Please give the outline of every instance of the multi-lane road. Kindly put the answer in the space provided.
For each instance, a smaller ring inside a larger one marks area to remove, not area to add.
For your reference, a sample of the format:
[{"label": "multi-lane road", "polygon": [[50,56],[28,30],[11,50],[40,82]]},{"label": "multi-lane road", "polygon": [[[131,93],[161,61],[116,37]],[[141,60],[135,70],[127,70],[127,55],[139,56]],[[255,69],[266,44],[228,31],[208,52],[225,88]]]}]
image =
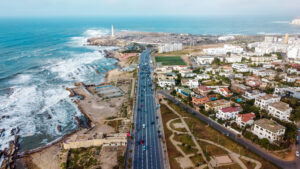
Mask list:
[{"label": "multi-lane road", "polygon": [[162,152],[160,139],[159,137],[157,121],[155,112],[157,106],[155,103],[154,92],[151,75],[150,53],[150,49],[147,49],[140,55],[139,64],[138,83],[136,95],[136,106],[134,118],[134,128],[133,137],[134,135],[133,168],[136,169],[159,169],[163,168],[162,159]]}]

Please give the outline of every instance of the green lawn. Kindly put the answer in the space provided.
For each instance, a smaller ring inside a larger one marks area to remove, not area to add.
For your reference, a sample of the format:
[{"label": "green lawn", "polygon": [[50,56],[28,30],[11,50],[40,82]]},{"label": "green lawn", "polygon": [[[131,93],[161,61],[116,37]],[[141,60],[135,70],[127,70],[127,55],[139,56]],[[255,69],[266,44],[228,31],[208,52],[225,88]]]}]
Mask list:
[{"label": "green lawn", "polygon": [[182,59],[180,56],[156,56],[155,58],[156,62],[161,62],[163,66],[164,65],[186,65],[186,64]]}]

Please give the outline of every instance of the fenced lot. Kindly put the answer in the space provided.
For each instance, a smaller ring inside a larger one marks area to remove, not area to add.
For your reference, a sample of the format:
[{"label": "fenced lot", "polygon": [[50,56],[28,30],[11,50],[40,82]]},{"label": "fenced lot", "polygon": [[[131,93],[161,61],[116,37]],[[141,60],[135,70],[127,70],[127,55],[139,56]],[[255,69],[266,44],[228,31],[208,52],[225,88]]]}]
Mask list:
[{"label": "fenced lot", "polygon": [[155,60],[156,62],[160,62],[163,65],[186,65],[186,64],[180,56],[155,56]]}]

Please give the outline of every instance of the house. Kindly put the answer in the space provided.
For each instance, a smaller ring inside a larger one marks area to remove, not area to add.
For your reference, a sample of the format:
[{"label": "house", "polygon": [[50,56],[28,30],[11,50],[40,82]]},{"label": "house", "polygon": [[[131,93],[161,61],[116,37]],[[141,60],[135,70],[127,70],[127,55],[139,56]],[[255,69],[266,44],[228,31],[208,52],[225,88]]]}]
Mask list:
[{"label": "house", "polygon": [[282,138],[285,133],[286,128],[283,126],[272,120],[265,119],[262,119],[254,121],[254,125],[252,127],[251,132],[259,138],[261,139],[265,138],[269,140],[272,143],[276,141],[280,141],[281,137]]},{"label": "house", "polygon": [[278,102],[280,101],[281,97],[277,95],[265,94],[267,95],[257,97],[255,100],[255,103],[254,104],[262,109],[267,109],[269,104],[273,103]]},{"label": "house", "polygon": [[163,88],[168,87],[175,86],[175,80],[173,79],[158,79],[157,83],[159,86]]},{"label": "house", "polygon": [[246,80],[246,85],[250,86],[251,87],[259,87],[262,83],[263,82],[259,79],[261,78],[252,77],[248,77]]},{"label": "house", "polygon": [[223,96],[225,97],[229,97],[233,95],[232,94],[229,90],[228,88],[217,88],[216,91],[216,93],[218,93]]},{"label": "house", "polygon": [[210,76],[207,74],[198,74],[196,77],[196,79],[200,80],[209,79],[210,79]]},{"label": "house", "polygon": [[238,114],[236,118],[236,122],[239,127],[242,128],[243,128],[247,125],[252,125],[254,121],[255,115],[254,113],[249,113],[245,114]]},{"label": "house", "polygon": [[239,73],[235,74],[234,73],[234,78],[237,78],[242,79],[243,78],[243,74]]},{"label": "house", "polygon": [[269,115],[273,115],[272,116],[277,118],[281,120],[288,121],[290,121],[289,118],[292,111],[292,108],[288,105],[290,104],[285,103],[280,101],[281,102],[275,102],[268,105],[268,111]]},{"label": "house", "polygon": [[228,63],[238,63],[242,61],[242,56],[237,55],[233,55],[229,57],[224,58],[226,59],[224,60]]},{"label": "house", "polygon": [[222,99],[221,100],[217,100],[209,102],[208,101],[205,105],[205,109],[206,111],[213,110],[216,112],[220,109],[227,107],[230,107],[232,102]]},{"label": "house", "polygon": [[193,88],[197,88],[199,84],[198,80],[196,79],[188,79],[185,78],[181,79],[181,84],[182,86],[186,86],[192,89]]},{"label": "house", "polygon": [[274,91],[274,94],[278,94],[282,96],[290,96],[295,98],[300,99],[300,87],[276,87]]},{"label": "house", "polygon": [[267,94],[258,90],[248,90],[248,92],[247,90],[243,96],[245,99],[250,100],[258,98],[256,97],[264,96]]},{"label": "house", "polygon": [[205,97],[202,98],[192,97],[192,102],[195,106],[199,106],[203,105],[208,102],[212,100],[209,99],[211,98]]},{"label": "house", "polygon": [[188,95],[193,95],[194,94],[190,89],[182,87],[175,87],[175,89],[176,93],[184,98],[186,98],[190,96]]},{"label": "house", "polygon": [[216,114],[216,118],[219,119],[226,120],[235,119],[238,113],[242,111],[242,108],[240,107],[224,107],[226,108],[219,109],[219,110]]},{"label": "house", "polygon": [[203,96],[208,96],[206,95],[212,91],[210,88],[209,88],[203,85],[199,85],[198,88],[192,90],[197,94]]},{"label": "house", "polygon": [[284,80],[287,82],[291,82],[289,83],[296,82],[299,78],[300,80],[300,76],[286,76]]},{"label": "house", "polygon": [[198,74],[189,72],[183,72],[182,74],[181,72],[181,77],[186,78],[192,78],[196,76]]},{"label": "house", "polygon": [[213,56],[198,56],[196,60],[197,64],[200,65],[212,64],[213,61],[215,57]]},{"label": "house", "polygon": [[250,87],[246,86],[242,84],[234,83],[232,83],[231,88],[230,87],[231,91],[241,94],[245,94],[246,91],[250,90]]}]

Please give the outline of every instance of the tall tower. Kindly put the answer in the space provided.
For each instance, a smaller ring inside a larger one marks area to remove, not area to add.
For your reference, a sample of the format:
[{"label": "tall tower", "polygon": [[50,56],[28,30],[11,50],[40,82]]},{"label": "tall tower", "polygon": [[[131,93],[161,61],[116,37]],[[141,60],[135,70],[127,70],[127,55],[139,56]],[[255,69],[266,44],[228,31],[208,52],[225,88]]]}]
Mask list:
[{"label": "tall tower", "polygon": [[112,24],[111,29],[111,37],[114,37],[114,26]]},{"label": "tall tower", "polygon": [[285,35],[284,44],[288,44],[289,34],[287,34]]}]

